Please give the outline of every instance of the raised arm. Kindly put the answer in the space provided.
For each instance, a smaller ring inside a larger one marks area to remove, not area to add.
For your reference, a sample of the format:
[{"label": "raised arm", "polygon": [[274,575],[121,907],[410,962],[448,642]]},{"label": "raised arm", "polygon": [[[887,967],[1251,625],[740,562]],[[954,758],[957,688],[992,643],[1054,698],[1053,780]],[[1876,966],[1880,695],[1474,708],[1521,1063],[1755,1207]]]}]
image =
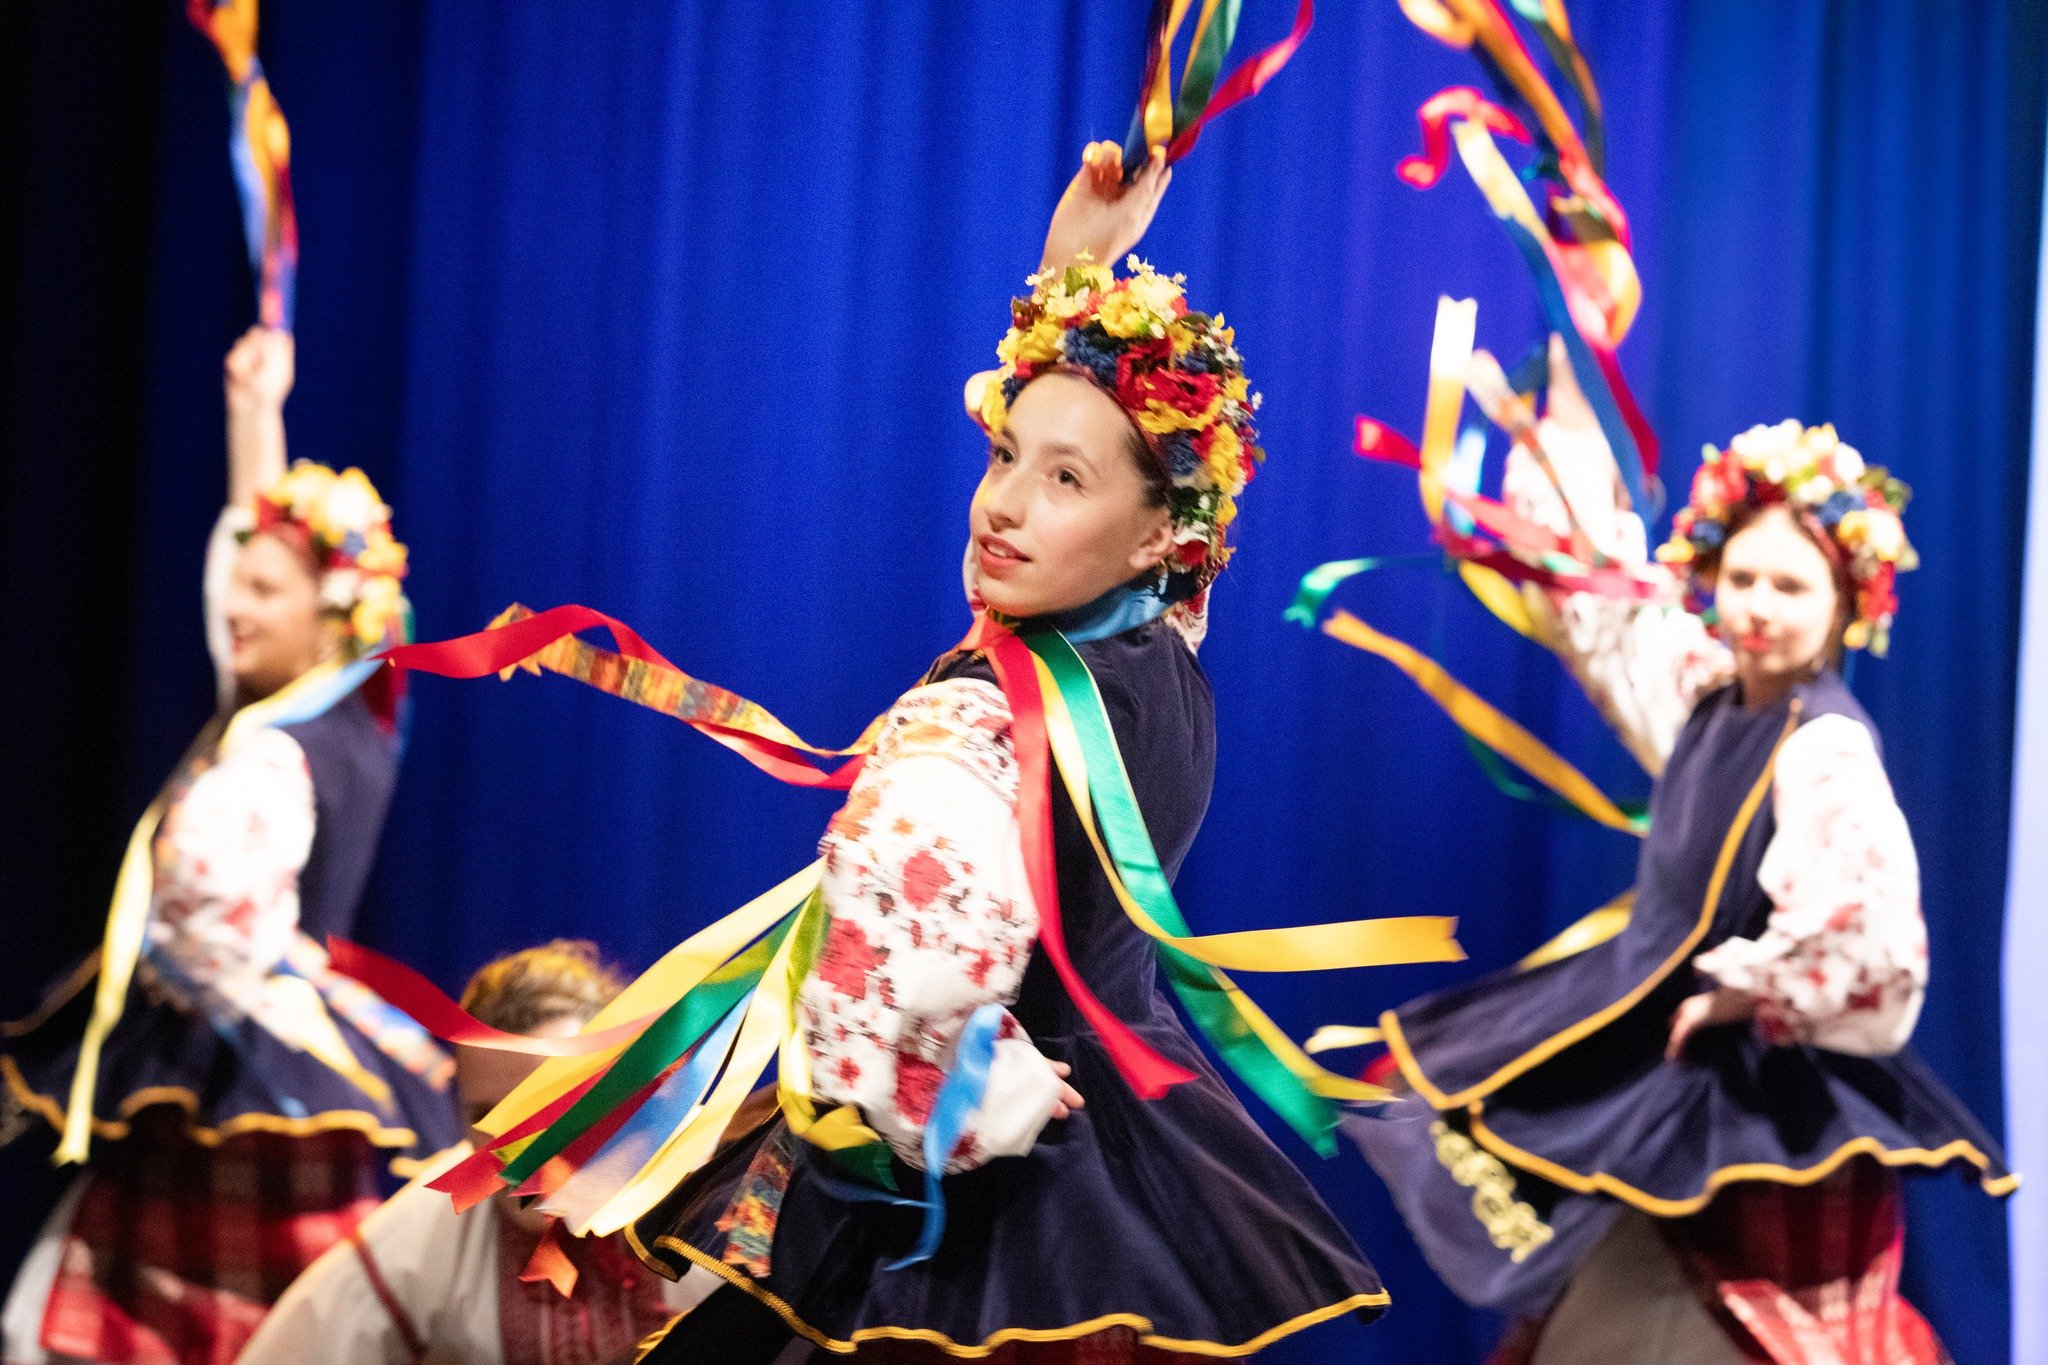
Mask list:
[{"label": "raised arm", "polygon": [[259,326],[247,330],[228,353],[223,367],[226,400],[229,503],[244,507],[260,491],[271,486],[285,474],[287,446],[282,410],[295,379],[295,343],[291,332]]},{"label": "raised arm", "polygon": [[[1680,602],[1680,587],[1674,576],[1668,595],[1652,601],[1621,601],[1589,592],[1548,591],[1530,596],[1544,641],[1566,664],[1625,745],[1652,775],[1660,773],[1678,732],[1700,695],[1730,677],[1729,653]],[[1537,431],[1547,466],[1519,446],[1508,457],[1502,500],[1524,518],[1561,535],[1582,535],[1594,551],[1610,560],[1641,566],[1649,560],[1644,522],[1628,505],[1612,455],[1592,410],[1575,383],[1561,343],[1552,338],[1548,410]]]},{"label": "raised arm", "polygon": [[209,652],[215,667],[218,704],[231,707],[236,693],[225,605],[239,537],[252,528],[251,512],[256,494],[276,484],[286,471],[286,438],[281,411],[295,378],[295,345],[291,333],[259,326],[246,331],[229,351],[223,365],[227,420],[228,504],[217,520],[207,548],[202,581],[204,616]]},{"label": "raised arm", "polygon": [[1040,269],[1063,268],[1085,253],[1098,263],[1114,268],[1142,241],[1173,175],[1160,148],[1128,184],[1124,183],[1121,147],[1115,142],[1101,141],[1084,148],[1083,163],[1065,190],[1050,222]]}]

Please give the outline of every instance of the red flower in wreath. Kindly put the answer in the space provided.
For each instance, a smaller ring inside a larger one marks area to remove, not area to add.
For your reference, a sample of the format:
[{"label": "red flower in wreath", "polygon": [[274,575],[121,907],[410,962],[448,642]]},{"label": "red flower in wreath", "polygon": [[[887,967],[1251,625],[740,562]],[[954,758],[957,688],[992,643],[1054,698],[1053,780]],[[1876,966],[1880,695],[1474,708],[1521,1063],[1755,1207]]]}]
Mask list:
[{"label": "red flower in wreath", "polygon": [[1150,402],[1156,401],[1177,411],[1193,416],[1207,412],[1220,395],[1220,385],[1215,375],[1160,368],[1135,374],[1126,382],[1120,360],[1119,397],[1132,412],[1143,412]]},{"label": "red flower in wreath", "polygon": [[1695,475],[1691,500],[1696,507],[1724,509],[1742,502],[1747,490],[1747,477],[1739,458],[1731,451],[1703,463]]},{"label": "red flower in wreath", "polygon": [[1145,374],[1171,362],[1171,343],[1164,337],[1133,342],[1117,355],[1116,382],[1118,399],[1128,407],[1142,408],[1142,399],[1132,397],[1141,391],[1139,387]]}]

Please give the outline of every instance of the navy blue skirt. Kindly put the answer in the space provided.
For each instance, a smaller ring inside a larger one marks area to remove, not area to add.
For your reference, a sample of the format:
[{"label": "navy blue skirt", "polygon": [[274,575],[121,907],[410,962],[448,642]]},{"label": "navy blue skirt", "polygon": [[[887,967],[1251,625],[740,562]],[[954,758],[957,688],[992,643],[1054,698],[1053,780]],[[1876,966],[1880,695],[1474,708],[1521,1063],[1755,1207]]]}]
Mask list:
[{"label": "navy blue skirt", "polygon": [[[1071,1063],[1086,1107],[1048,1125],[1033,1152],[946,1179],[945,1237],[932,1260],[895,1272],[883,1268],[915,1245],[921,1225],[919,1211],[839,1198],[816,1177],[819,1156],[774,1119],[730,1146],[630,1231],[642,1258],[673,1277],[702,1264],[774,1309],[794,1331],[832,1352],[850,1353],[871,1339],[922,1339],[948,1354],[979,1354],[1004,1342],[1066,1340],[1123,1327],[1152,1348],[1238,1354],[1347,1313],[1370,1321],[1388,1300],[1375,1273],[1305,1179],[1252,1121],[1175,1021],[1156,1017],[1139,1030],[1161,1053],[1197,1072],[1198,1078],[1149,1103],[1133,1095],[1093,1036],[1034,1039],[1048,1056]],[[729,1213],[758,1154],[774,1142],[792,1157],[765,1272],[757,1276],[727,1263]],[[899,1166],[898,1188],[920,1190],[923,1174]]]}]

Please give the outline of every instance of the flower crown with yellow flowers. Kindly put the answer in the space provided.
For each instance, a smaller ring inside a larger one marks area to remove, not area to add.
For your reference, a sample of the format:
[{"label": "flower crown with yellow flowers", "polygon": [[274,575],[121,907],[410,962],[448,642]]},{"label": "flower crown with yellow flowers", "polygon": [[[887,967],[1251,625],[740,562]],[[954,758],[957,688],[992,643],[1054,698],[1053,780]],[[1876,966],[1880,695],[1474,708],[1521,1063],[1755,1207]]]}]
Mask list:
[{"label": "flower crown with yellow flowers", "polygon": [[1056,370],[1087,378],[1119,404],[1138,429],[1169,483],[1168,503],[1177,542],[1166,566],[1191,595],[1207,588],[1229,560],[1226,532],[1236,515],[1236,500],[1264,457],[1253,424],[1260,397],[1250,391],[1233,333],[1222,318],[1188,310],[1180,276],[1163,276],[1133,255],[1125,279],[1089,259],[1032,275],[1030,296],[1012,300],[1012,326],[996,350],[1002,367],[972,377],[965,392],[969,412],[991,437],[1001,433],[1016,395],[1034,378]]},{"label": "flower crown with yellow flowers", "polygon": [[347,615],[350,631],[348,654],[356,658],[384,645],[402,643],[409,634],[409,606],[400,585],[407,571],[407,549],[391,535],[390,511],[365,473],[353,466],[340,473],[313,461],[299,460],[274,485],[255,496],[253,525],[242,536],[268,532],[300,551],[317,573],[322,607]]},{"label": "flower crown with yellow flowers", "polygon": [[1708,446],[1692,484],[1690,503],[1675,515],[1672,537],[1658,552],[1659,559],[1688,569],[1697,593],[1710,589],[1735,510],[1785,504],[1824,540],[1854,589],[1853,616],[1842,643],[1883,656],[1896,607],[1896,573],[1917,567],[1918,557],[1906,536],[1901,518],[1911,490],[1881,467],[1866,465],[1856,449],[1840,441],[1832,425],[1808,427],[1789,419],[1774,426],[1757,425],[1736,436],[1724,451]]}]

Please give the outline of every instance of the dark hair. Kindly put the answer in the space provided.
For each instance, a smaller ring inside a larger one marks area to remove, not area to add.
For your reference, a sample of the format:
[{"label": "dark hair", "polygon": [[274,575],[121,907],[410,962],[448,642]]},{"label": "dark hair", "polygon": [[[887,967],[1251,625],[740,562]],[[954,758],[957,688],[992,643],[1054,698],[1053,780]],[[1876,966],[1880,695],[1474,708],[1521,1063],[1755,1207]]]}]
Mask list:
[{"label": "dark hair", "polygon": [[1769,511],[1784,510],[1797,530],[1819,551],[1829,567],[1832,584],[1836,593],[1834,617],[1822,654],[1826,667],[1839,669],[1845,652],[1844,636],[1854,617],[1856,598],[1855,586],[1849,575],[1847,561],[1835,540],[1813,515],[1785,503],[1760,504],[1745,502],[1730,510],[1721,547],[1714,556],[1712,571],[1717,578],[1727,545]]},{"label": "dark hair", "polygon": [[[1148,507],[1165,507],[1170,505],[1173,483],[1163,458],[1134,422],[1128,422],[1126,430],[1126,450],[1145,482]],[[1170,559],[1162,564],[1157,588],[1168,603],[1178,603],[1195,595],[1203,587],[1199,571],[1173,567]]]},{"label": "dark hair", "polygon": [[1147,493],[1147,506],[1167,506],[1172,485],[1170,476],[1161,457],[1134,422],[1128,422],[1126,430],[1126,450],[1145,482]]}]

